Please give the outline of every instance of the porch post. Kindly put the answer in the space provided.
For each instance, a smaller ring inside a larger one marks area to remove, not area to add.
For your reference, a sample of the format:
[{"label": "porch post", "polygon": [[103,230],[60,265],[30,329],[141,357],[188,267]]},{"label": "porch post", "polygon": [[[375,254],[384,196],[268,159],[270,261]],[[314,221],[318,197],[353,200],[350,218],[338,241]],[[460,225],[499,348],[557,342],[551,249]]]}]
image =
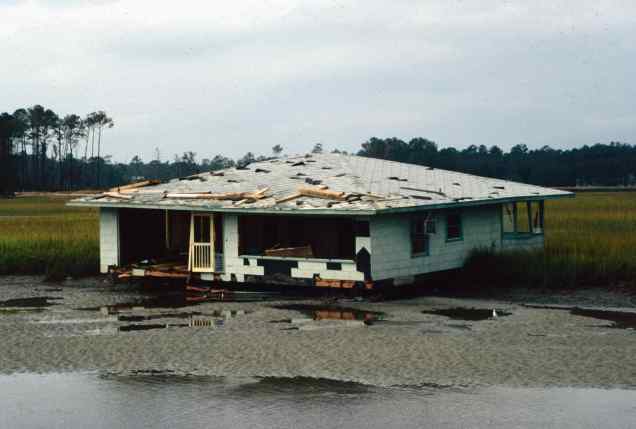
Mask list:
[{"label": "porch post", "polygon": [[209,216],[210,220],[210,255],[211,259],[210,263],[212,271],[216,273],[216,267],[215,248],[215,244],[214,213]]},{"label": "porch post", "polygon": [[170,249],[170,237],[169,218],[169,210],[165,209],[165,243],[166,249]]},{"label": "porch post", "polygon": [[194,217],[193,213],[191,213],[190,224],[189,244],[188,251],[188,271],[192,271],[192,264],[194,236]]}]

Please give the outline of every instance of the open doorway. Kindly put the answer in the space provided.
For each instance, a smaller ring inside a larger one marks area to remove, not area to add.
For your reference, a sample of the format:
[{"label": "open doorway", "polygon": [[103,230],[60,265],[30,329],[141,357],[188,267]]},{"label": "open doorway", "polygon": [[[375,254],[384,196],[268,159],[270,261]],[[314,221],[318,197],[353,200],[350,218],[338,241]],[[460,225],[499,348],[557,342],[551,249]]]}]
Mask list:
[{"label": "open doorway", "polygon": [[188,260],[189,270],[195,272],[223,272],[223,238],[222,215],[218,214],[208,214],[192,213],[190,219],[189,259]]}]

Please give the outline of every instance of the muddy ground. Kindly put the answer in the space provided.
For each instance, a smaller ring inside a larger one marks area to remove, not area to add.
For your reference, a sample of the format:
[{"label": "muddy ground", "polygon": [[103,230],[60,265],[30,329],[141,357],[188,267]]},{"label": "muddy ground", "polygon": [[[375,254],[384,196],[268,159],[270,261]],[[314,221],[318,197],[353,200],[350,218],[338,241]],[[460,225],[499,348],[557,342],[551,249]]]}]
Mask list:
[{"label": "muddy ground", "polygon": [[0,373],[88,371],[136,374],[160,373],[258,377],[309,377],[348,381],[380,386],[411,385],[599,386],[603,387],[636,386],[636,304],[630,295],[598,289],[546,294],[523,290],[508,292],[502,300],[440,297],[428,297],[382,302],[347,299],[333,300],[288,298],[281,296],[244,295],[245,302],[211,302],[189,303],[173,291],[150,292],[119,285],[115,286],[100,278],[75,280],[57,284],[45,283],[37,277],[0,277]]}]

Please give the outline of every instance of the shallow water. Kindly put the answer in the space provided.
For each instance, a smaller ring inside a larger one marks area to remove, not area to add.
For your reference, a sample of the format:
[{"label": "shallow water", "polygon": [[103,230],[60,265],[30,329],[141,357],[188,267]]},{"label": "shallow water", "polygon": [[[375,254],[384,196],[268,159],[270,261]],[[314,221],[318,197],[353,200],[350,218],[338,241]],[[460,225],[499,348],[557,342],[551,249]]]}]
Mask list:
[{"label": "shallow water", "polygon": [[298,311],[315,320],[355,320],[369,322],[373,322],[382,318],[384,314],[380,312],[368,311],[355,308],[345,307],[325,304],[321,305],[299,304],[287,304],[283,305],[275,305],[273,308],[288,310]]},{"label": "shallow water", "polygon": [[617,389],[546,388],[538,389],[498,387],[476,388],[430,387],[408,388],[380,388],[351,383],[314,379],[237,379],[151,374],[123,375],[103,375],[92,373],[68,373],[64,374],[19,374],[0,377],[0,428],[49,428],[90,427],[94,429],[120,427],[172,428],[176,427],[291,428],[295,427],[368,429],[394,427],[471,427],[577,428],[584,427],[629,428],[636,422],[636,391]]},{"label": "shallow water", "polygon": [[481,321],[491,319],[497,317],[502,317],[509,316],[513,313],[498,309],[485,309],[469,308],[455,307],[457,308],[438,309],[423,311],[421,313],[426,314],[444,316],[452,320],[471,321]]}]

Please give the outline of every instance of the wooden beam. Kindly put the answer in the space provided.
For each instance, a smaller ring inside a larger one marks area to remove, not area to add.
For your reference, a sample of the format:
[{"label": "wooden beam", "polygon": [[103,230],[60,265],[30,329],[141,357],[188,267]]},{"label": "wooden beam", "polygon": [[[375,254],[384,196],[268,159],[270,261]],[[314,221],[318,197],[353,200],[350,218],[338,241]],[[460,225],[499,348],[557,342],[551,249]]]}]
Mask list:
[{"label": "wooden beam", "polygon": [[107,197],[120,199],[124,199],[129,200],[133,198],[131,195],[126,195],[116,192],[105,192],[99,196],[102,197]]},{"label": "wooden beam", "polygon": [[319,277],[316,277],[315,282],[315,287],[336,288],[343,288],[350,289],[355,286],[355,281],[349,280],[341,280],[327,279],[323,279]]},{"label": "wooden beam", "polygon": [[188,273],[176,272],[167,272],[155,270],[146,270],[145,272],[145,276],[149,277],[162,278],[186,278],[190,275]]},{"label": "wooden beam", "polygon": [[115,192],[120,192],[124,190],[129,190],[143,187],[148,186],[160,184],[160,180],[144,180],[146,181],[142,181],[126,185],[115,187],[110,189],[110,191]]},{"label": "wooden beam", "polygon": [[345,200],[345,192],[339,192],[330,190],[315,188],[310,188],[302,187],[297,190],[301,195],[309,197],[329,199],[341,201]]},{"label": "wooden beam", "polygon": [[284,203],[298,198],[302,196],[302,194],[298,192],[291,194],[276,201],[276,204]]},{"label": "wooden beam", "polygon": [[166,193],[165,198],[187,199],[205,199],[228,200],[236,201],[245,200],[251,200],[253,201],[265,198],[265,192],[270,188],[264,188],[253,192],[235,192],[217,193],[215,194],[207,192],[193,193]]},{"label": "wooden beam", "polygon": [[124,189],[119,191],[120,193],[125,194],[161,194],[166,193],[168,192],[162,189],[150,189],[136,188],[134,189]]}]

